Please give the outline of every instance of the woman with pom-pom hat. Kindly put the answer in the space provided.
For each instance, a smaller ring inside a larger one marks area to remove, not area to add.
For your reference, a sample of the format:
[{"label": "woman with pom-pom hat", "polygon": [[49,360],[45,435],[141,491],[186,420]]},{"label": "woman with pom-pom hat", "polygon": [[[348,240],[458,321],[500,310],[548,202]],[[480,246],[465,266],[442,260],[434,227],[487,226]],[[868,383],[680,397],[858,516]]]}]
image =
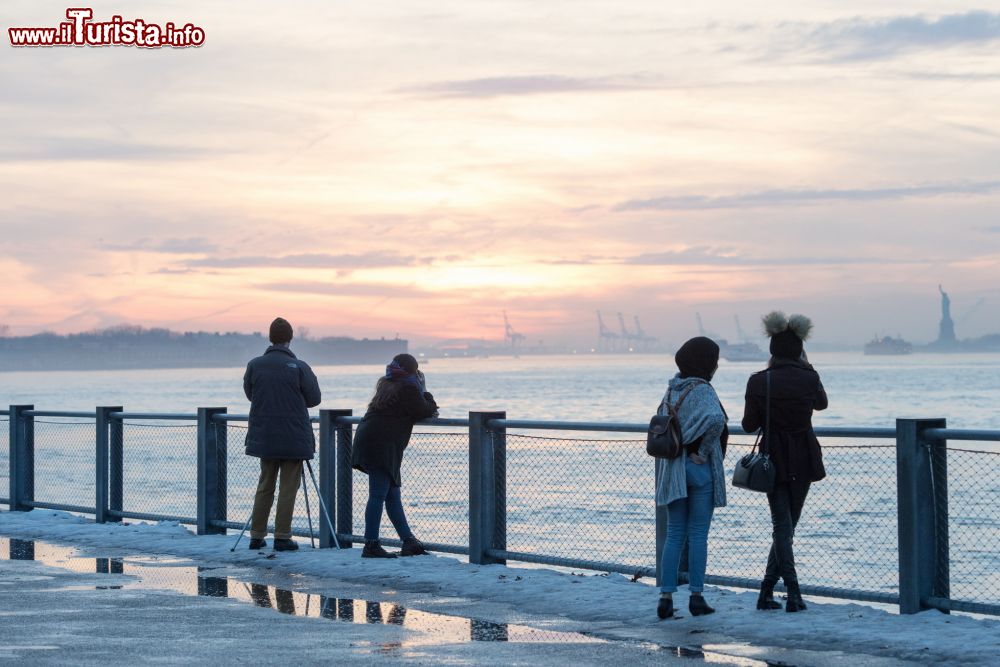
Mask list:
[{"label": "woman with pom-pom hat", "polygon": [[827,409],[828,399],[819,375],[808,362],[803,345],[813,328],[810,319],[801,315],[786,316],[779,310],[763,317],[764,330],[770,338],[771,359],[767,369],[751,376],[747,383],[745,408],[742,425],[747,432],[753,432],[766,425],[768,405],[768,384],[770,384],[770,433],[765,433],[763,438],[775,467],[776,479],[774,490],[767,495],[772,519],[772,543],[757,605],[758,609],[778,609],[781,605],[774,600],[773,591],[779,579],[783,579],[787,592],[786,612],[797,612],[806,608],[801,596],[793,555],[793,535],[812,482],[825,478],[821,449],[812,427],[811,420],[813,411]]}]

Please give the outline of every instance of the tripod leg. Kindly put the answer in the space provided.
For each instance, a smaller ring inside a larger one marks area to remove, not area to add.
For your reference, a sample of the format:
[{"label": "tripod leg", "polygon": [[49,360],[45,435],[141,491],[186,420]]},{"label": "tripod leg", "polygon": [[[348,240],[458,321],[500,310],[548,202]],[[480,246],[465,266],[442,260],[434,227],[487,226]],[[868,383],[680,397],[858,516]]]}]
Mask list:
[{"label": "tripod leg", "polygon": [[330,514],[319,488],[310,461],[306,460],[306,465],[309,469],[309,473],[313,483],[314,489],[319,500],[322,515],[324,516],[336,547],[339,551],[341,547],[333,524],[331,519]]},{"label": "tripod leg", "polygon": [[310,536],[310,540],[312,548],[316,548],[312,521],[306,481],[304,467],[301,472],[302,480],[302,489],[305,500]]},{"label": "tripod leg", "polygon": [[239,543],[250,524],[252,519],[252,512],[247,520],[236,541],[231,549],[231,552],[234,552]]}]

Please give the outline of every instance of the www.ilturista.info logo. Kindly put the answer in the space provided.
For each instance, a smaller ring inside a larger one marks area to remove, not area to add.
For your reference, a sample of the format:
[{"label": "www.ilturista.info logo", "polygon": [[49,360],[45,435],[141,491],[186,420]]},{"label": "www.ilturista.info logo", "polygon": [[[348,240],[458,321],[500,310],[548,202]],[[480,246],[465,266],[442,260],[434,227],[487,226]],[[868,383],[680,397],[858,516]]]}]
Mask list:
[{"label": "www.ilturista.info logo", "polygon": [[114,15],[109,21],[92,21],[94,11],[90,8],[70,8],[65,11],[69,21],[61,22],[58,27],[44,28],[34,27],[8,28],[11,45],[15,47],[96,46],[131,46],[147,48],[176,48],[199,47],[205,42],[205,30],[190,23],[178,27],[173,21],[161,25],[147,22],[142,19],[124,20],[122,16]]}]

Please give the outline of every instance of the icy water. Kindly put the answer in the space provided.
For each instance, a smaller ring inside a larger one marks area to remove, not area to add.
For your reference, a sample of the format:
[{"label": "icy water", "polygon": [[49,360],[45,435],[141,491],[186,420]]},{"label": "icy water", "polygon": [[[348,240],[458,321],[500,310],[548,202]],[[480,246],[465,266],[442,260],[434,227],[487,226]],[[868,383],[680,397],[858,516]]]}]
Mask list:
[{"label": "icy water", "polygon": [[[668,355],[581,355],[572,356],[466,359],[436,359],[423,363],[429,386],[446,417],[465,417],[470,410],[506,410],[509,418],[614,421],[645,421],[656,407],[670,376],[676,371]],[[946,417],[954,428],[1000,428],[1000,355],[915,355],[907,357],[866,357],[858,353],[813,354],[812,359],[830,395],[831,409],[816,415],[816,425],[890,426],[898,416]],[[203,369],[66,372],[0,373],[0,405],[31,403],[44,410],[92,410],[97,405],[123,405],[131,411],[193,412],[197,406],[223,406],[236,413],[245,413],[249,407],[242,392],[242,369]],[[334,366],[316,368],[324,396],[322,408],[352,408],[361,414],[383,369],[377,366]],[[762,365],[723,361],[713,383],[733,420],[741,416],[746,378]]]},{"label": "icy water", "polygon": [[[507,546],[510,550],[644,566],[653,565],[652,463],[634,434],[539,433],[507,435]],[[656,407],[674,367],[669,356],[570,356],[434,360],[423,367],[444,417],[465,417],[470,410],[505,410],[510,418],[644,422]],[[897,589],[895,453],[891,440],[823,439],[828,479],[813,486],[796,538],[797,560],[804,583],[891,593]],[[892,426],[896,417],[946,417],[950,427],[1000,429],[1000,355],[917,355],[899,358],[865,357],[859,354],[815,354],[812,359],[829,393],[831,409],[816,415],[817,426]],[[38,409],[91,410],[97,405],[123,405],[130,411],[194,412],[197,406],[225,406],[234,414],[249,409],[241,388],[242,369],[192,369],[159,371],[0,373],[0,404],[33,403]],[[983,601],[1000,601],[1000,474],[1000,447],[990,443],[950,443],[949,476],[952,593],[955,597]],[[460,545],[468,544],[468,439],[461,429],[421,427],[411,443],[404,465],[404,499],[412,526],[424,541]],[[125,510],[195,516],[195,431],[191,423],[128,422],[125,426]],[[36,419],[36,498],[53,502],[94,505],[93,421]],[[771,530],[764,497],[730,488],[729,506],[715,513],[709,567],[712,574],[758,578],[762,572]],[[361,415],[381,368],[374,366],[317,367],[324,394],[323,408],[350,408]],[[256,478],[256,461],[242,456],[243,425],[229,425],[229,520],[242,524],[248,514]],[[723,363],[714,382],[733,422],[740,419],[746,379],[759,365]],[[367,484],[364,475],[354,474],[354,531],[360,533]],[[0,423],[0,489],[6,489],[6,424]],[[727,475],[749,440],[735,437],[727,461]],[[294,526],[304,533],[308,527],[301,494]],[[382,535],[394,536],[387,522]]]}]

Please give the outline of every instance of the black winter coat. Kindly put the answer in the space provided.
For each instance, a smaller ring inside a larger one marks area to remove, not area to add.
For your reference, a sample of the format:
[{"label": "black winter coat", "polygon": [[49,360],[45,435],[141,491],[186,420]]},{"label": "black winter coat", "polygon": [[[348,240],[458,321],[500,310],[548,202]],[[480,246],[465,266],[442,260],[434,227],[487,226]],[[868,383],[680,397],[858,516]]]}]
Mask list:
[{"label": "black winter coat", "polygon": [[385,471],[390,475],[393,485],[401,486],[401,465],[403,453],[409,442],[415,422],[432,416],[438,408],[432,395],[411,384],[402,384],[392,404],[383,408],[369,408],[357,429],[353,440],[352,463],[354,468],[366,473],[372,469]]},{"label": "black winter coat", "polygon": [[[751,376],[747,383],[745,409],[742,424],[744,430],[751,433],[764,426],[766,417],[766,373],[771,373],[770,436],[766,441],[776,468],[777,481],[781,483],[795,480],[818,481],[826,476],[820,444],[814,433],[811,422],[813,411],[827,409],[828,399],[818,374],[808,363],[775,358],[769,371],[761,371]],[[765,433],[761,441],[768,437]]]},{"label": "black winter coat", "polygon": [[244,391],[251,404],[248,429],[245,442],[247,455],[267,459],[290,459],[307,460],[314,458],[315,440],[307,408],[318,406],[321,401],[321,393],[316,376],[308,364],[300,360],[286,347],[271,345],[264,355],[249,361],[244,378]]}]

